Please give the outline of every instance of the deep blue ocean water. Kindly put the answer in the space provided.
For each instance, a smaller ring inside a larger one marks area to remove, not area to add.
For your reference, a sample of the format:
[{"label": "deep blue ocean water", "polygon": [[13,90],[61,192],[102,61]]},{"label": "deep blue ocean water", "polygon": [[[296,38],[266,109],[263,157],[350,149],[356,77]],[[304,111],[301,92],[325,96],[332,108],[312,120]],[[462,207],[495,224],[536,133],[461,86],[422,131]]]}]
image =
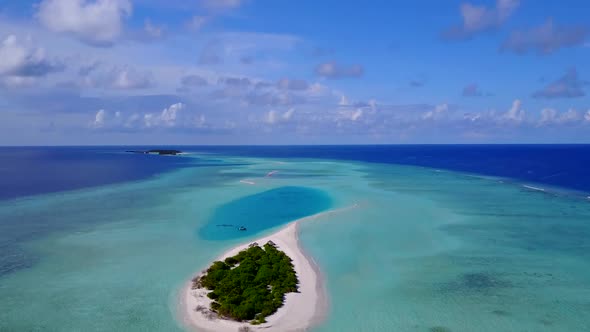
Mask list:
[{"label": "deep blue ocean water", "polygon": [[[311,158],[359,161],[392,164],[403,164],[507,178],[590,193],[590,172],[586,169],[590,163],[590,145],[367,145],[363,146],[195,146],[173,147],[181,150],[253,157],[296,158]],[[143,179],[154,175],[181,167],[196,166],[192,158],[122,153],[130,149],[143,149],[140,147],[0,147],[0,200],[38,194],[68,190]]]},{"label": "deep blue ocean water", "polygon": [[590,145],[361,145],[351,146],[262,146],[204,147],[192,148],[201,151],[236,155],[284,158],[312,158],[361,161],[366,162],[409,165],[486,175],[530,182],[590,193],[590,173],[587,168],[590,163]]},{"label": "deep blue ocean water", "polygon": [[191,161],[185,158],[170,156],[163,157],[151,155],[123,153],[127,150],[140,149],[131,147],[0,147],[0,200],[32,195],[85,188],[95,186],[143,179],[162,172],[186,166]]}]

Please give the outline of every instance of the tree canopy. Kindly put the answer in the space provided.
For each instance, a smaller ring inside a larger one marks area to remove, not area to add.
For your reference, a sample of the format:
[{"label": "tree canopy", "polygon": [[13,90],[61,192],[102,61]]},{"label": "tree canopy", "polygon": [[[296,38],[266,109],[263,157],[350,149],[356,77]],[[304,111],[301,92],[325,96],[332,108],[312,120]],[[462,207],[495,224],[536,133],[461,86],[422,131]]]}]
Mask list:
[{"label": "tree canopy", "polygon": [[285,293],[298,292],[298,280],[291,259],[283,252],[277,249],[273,242],[269,242],[262,247],[254,245],[232,257],[228,257],[223,261],[215,261],[200,278],[194,281],[195,287],[203,287],[211,291],[207,296],[212,299],[211,309],[221,316],[239,321],[252,321],[253,325],[265,322],[265,318],[278,310],[283,305]]}]

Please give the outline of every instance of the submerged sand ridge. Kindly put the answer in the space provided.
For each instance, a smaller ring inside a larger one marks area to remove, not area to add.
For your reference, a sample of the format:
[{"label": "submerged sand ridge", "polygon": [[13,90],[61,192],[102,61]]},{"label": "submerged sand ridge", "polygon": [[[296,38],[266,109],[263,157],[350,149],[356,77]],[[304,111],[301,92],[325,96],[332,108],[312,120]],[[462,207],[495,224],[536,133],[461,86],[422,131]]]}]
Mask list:
[{"label": "submerged sand ridge", "polygon": [[208,289],[192,289],[192,282],[187,282],[181,291],[181,319],[184,325],[195,331],[236,332],[246,326],[252,331],[262,330],[272,332],[304,331],[321,322],[327,311],[327,298],[319,268],[312,258],[305,254],[299,243],[298,236],[298,226],[300,222],[357,207],[356,204],[350,207],[323,212],[291,222],[274,234],[243,244],[232,249],[222,255],[217,259],[222,261],[226,258],[237,255],[241,251],[247,249],[251,243],[265,244],[269,241],[273,241],[277,248],[290,257],[299,281],[299,292],[286,294],[283,306],[279,308],[277,312],[266,318],[267,322],[259,325],[253,325],[246,322],[240,322],[219,318],[215,315],[211,315],[208,309],[212,301],[207,297]]}]

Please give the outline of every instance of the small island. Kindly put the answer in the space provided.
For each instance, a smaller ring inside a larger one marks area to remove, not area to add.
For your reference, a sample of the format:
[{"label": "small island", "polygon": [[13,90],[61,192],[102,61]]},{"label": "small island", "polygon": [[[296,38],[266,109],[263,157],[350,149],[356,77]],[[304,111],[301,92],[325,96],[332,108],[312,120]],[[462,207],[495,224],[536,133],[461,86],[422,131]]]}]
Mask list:
[{"label": "small island", "polygon": [[202,332],[233,332],[240,331],[283,332],[304,331],[317,324],[325,317],[327,306],[326,296],[321,276],[313,260],[304,253],[298,242],[297,228],[300,221],[318,218],[323,213],[289,223],[277,232],[235,247],[227,251],[194,278],[188,280],[180,290],[179,317],[188,330]]},{"label": "small island", "polygon": [[192,280],[192,289],[208,289],[207,297],[212,300],[209,308],[202,306],[196,309],[201,311],[216,315],[220,318],[228,319],[240,322],[249,322],[255,325],[267,322],[265,318],[273,314],[284,304],[285,294],[298,292],[298,279],[291,258],[277,248],[273,241],[269,241],[262,247],[255,243],[250,244],[246,250],[240,251],[237,255],[228,257],[223,261],[216,261],[201,275]]},{"label": "small island", "polygon": [[182,153],[182,151],[169,149],[153,149],[149,150],[131,150],[125,151],[129,153],[148,154],[169,155],[177,155]]}]

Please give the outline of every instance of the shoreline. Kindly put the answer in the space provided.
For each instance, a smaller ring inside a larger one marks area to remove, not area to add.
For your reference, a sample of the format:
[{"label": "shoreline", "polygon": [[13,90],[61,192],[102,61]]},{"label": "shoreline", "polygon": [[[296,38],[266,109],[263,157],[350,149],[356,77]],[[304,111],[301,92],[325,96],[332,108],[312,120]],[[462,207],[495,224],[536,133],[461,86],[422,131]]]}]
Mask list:
[{"label": "shoreline", "polygon": [[[273,241],[279,249],[291,258],[299,283],[299,292],[285,294],[284,304],[272,315],[265,318],[267,322],[259,325],[219,318],[209,319],[204,312],[194,310],[199,306],[209,308],[211,300],[205,295],[209,292],[205,289],[192,289],[192,278],[182,286],[180,297],[180,319],[184,327],[190,331],[209,332],[237,332],[241,327],[248,326],[251,331],[263,330],[273,332],[306,331],[322,322],[328,312],[328,299],[326,290],[324,286],[324,279],[318,266],[311,256],[306,253],[299,242],[299,223],[309,220],[313,220],[323,216],[358,207],[358,203],[348,207],[326,211],[290,222],[275,233],[241,244],[229,250],[215,260],[221,260],[237,254],[255,242],[262,246],[269,241]],[[193,277],[203,274],[204,270],[194,274]]]}]

